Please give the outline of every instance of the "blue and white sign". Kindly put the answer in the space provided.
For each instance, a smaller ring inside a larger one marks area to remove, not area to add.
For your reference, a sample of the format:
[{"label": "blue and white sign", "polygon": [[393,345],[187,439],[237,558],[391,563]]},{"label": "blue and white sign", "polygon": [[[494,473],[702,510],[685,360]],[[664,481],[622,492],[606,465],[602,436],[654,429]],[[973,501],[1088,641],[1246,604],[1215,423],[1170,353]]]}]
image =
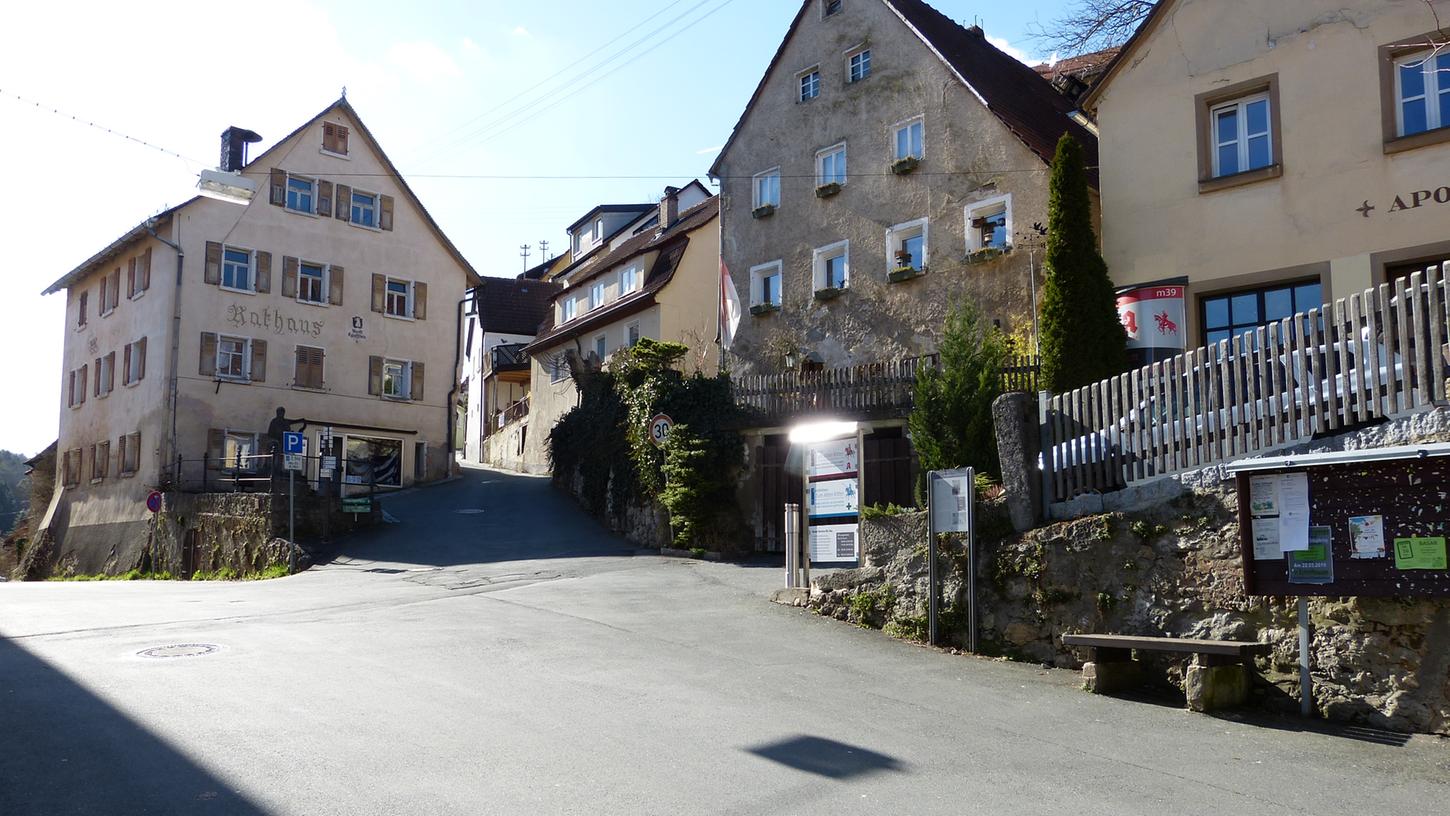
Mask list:
[{"label": "blue and white sign", "polygon": [[809,485],[807,497],[807,510],[809,519],[813,521],[824,519],[854,519],[859,513],[858,481],[854,478],[819,482]]},{"label": "blue and white sign", "polygon": [[287,431],[283,433],[283,453],[289,455],[303,455],[306,451],[306,442],[305,435],[300,432]]}]

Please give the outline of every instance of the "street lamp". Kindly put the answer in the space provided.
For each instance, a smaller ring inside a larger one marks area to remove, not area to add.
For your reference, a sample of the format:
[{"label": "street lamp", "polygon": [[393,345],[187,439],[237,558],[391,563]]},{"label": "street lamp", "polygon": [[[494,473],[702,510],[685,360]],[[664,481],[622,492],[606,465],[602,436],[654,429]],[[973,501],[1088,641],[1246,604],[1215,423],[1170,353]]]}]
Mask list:
[{"label": "street lamp", "polygon": [[819,443],[837,439],[855,436],[859,430],[859,423],[855,421],[822,420],[797,424],[789,430],[789,441],[794,445]]}]

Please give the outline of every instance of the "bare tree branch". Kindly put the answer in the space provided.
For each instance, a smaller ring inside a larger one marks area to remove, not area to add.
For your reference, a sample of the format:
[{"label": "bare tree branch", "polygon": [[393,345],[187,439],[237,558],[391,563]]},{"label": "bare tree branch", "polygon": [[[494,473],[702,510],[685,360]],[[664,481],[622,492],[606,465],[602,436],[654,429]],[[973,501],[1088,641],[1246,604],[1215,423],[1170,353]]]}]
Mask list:
[{"label": "bare tree branch", "polygon": [[1118,46],[1126,42],[1156,5],[1157,0],[1076,0],[1065,14],[1045,26],[1038,24],[1030,29],[1031,38],[1068,57]]}]

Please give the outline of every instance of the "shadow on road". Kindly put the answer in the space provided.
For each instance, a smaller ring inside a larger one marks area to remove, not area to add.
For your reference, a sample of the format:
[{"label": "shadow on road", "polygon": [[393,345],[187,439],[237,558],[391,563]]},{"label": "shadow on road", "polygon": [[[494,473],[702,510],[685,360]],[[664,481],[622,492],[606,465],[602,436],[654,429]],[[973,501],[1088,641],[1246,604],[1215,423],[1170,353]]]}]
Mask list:
[{"label": "shadow on road", "polygon": [[904,770],[903,765],[895,758],[863,748],[820,737],[798,736],[787,740],[746,749],[750,753],[804,772],[839,780],[847,779],[885,771],[900,772]]},{"label": "shadow on road", "polygon": [[249,816],[268,812],[227,786],[158,737],[45,662],[8,639],[0,638],[0,738],[5,750],[0,766],[0,812],[8,816],[51,816],[64,813],[230,814]]}]

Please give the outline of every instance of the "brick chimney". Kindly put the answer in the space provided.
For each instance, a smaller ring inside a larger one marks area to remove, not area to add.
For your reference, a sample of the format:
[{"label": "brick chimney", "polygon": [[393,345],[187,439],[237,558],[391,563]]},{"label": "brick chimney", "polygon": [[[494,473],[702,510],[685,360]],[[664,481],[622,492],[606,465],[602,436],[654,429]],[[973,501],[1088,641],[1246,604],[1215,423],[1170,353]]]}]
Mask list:
[{"label": "brick chimney", "polygon": [[664,196],[659,203],[659,228],[662,232],[669,229],[679,220],[679,197],[680,189],[672,186],[667,186],[664,191]]}]

